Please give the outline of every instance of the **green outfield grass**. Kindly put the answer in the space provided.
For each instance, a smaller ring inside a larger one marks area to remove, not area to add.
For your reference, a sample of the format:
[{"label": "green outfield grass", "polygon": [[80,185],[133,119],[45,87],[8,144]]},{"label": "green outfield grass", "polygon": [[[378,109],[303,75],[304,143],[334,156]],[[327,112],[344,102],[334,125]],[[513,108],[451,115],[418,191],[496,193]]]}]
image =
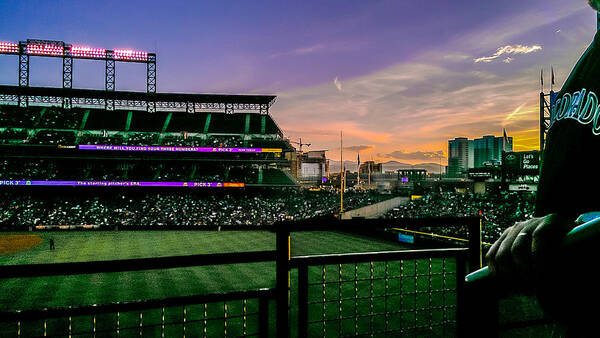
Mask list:
[{"label": "green outfield grass", "polygon": [[[311,324],[309,328],[312,334],[323,333],[328,336],[366,332],[371,328],[399,329],[403,326],[419,325],[453,319],[453,311],[428,310],[402,313],[391,316],[369,314],[411,309],[426,309],[430,306],[452,306],[456,301],[454,292],[432,293],[428,291],[455,287],[455,261],[436,259],[387,263],[383,262],[339,265],[310,267],[309,272],[309,300],[314,303],[309,306],[309,320],[334,319],[359,314],[360,319]],[[269,263],[258,263],[113,273],[0,280],[0,303],[4,310],[11,310],[107,303],[274,287],[275,283],[275,264]],[[40,246],[24,251],[0,256],[0,265],[89,261],[264,250],[275,249],[275,234],[264,231],[145,231],[85,232],[39,233],[44,241]],[[292,255],[400,250],[407,247],[398,244],[333,232],[308,232],[292,234]],[[186,332],[203,332],[204,309],[199,305],[187,308],[188,321],[200,320],[187,324]],[[297,272],[291,271],[291,325],[295,327]],[[42,324],[38,322],[21,324],[23,335],[42,335]],[[120,327],[136,326],[139,318],[137,313],[120,315]],[[97,317],[97,328],[114,328],[115,318],[111,315]],[[48,332],[64,332],[67,323],[63,320],[52,320],[47,323]],[[223,317],[223,303],[208,305],[206,313],[208,317]],[[210,322],[207,331],[211,335],[224,335],[223,320]],[[230,319],[228,335],[243,334],[241,319]],[[144,324],[160,322],[160,310],[143,312]],[[73,321],[73,331],[89,329],[91,318],[78,318]],[[167,321],[181,321],[182,313],[180,309],[165,309]],[[229,317],[242,313],[243,303],[233,301],[228,307]],[[15,334],[15,324],[0,324],[0,335]],[[181,335],[182,325],[173,325],[166,328],[168,334]],[[144,333],[150,336],[160,335],[160,328],[144,328]],[[246,305],[249,314],[257,309],[257,303],[249,301]],[[55,240],[56,250],[50,252],[48,242],[51,237]],[[255,329],[253,321],[248,320],[246,329],[251,332]],[[130,332],[121,331],[121,335],[138,335],[137,329]],[[427,275],[431,272],[439,274],[431,278],[417,275]],[[372,277],[379,279],[372,282],[366,281]],[[355,282],[355,272],[359,281]]]}]

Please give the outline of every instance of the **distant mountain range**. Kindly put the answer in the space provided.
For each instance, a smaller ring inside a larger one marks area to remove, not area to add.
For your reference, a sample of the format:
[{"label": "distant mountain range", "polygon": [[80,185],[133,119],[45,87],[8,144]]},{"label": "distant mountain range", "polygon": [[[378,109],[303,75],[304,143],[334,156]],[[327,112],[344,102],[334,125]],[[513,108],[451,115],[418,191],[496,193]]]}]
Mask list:
[{"label": "distant mountain range", "polygon": [[[440,173],[440,168],[443,173],[446,166],[435,163],[431,163],[409,164],[396,161],[388,161],[383,163],[383,171],[395,171],[401,169],[425,169],[430,173],[435,174]],[[357,162],[353,161],[344,161],[345,169],[355,173],[357,170]],[[332,173],[340,171],[340,161],[329,160],[329,168]]]}]

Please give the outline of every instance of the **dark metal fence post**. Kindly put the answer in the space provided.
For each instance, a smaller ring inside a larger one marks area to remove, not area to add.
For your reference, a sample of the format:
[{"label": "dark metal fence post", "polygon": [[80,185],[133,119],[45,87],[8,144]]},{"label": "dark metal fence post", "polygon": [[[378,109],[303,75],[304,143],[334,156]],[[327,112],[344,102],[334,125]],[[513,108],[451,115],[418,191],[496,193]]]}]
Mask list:
[{"label": "dark metal fence post", "polygon": [[298,267],[298,337],[308,337],[308,265],[303,264]]},{"label": "dark metal fence post", "polygon": [[[479,282],[463,283],[464,294],[463,309],[465,323],[464,332],[468,332],[463,336],[479,336],[483,334],[487,337],[498,337],[499,301],[498,296],[496,293],[497,288],[492,281],[487,280]],[[478,222],[469,225],[469,272],[475,271],[483,266],[482,234],[482,223],[483,219],[479,218]]]},{"label": "dark metal fence post", "polygon": [[465,320],[461,336],[468,337],[483,336],[492,338],[498,337],[499,331],[499,300],[496,292],[498,287],[487,281],[478,281],[474,282],[464,283],[464,292],[463,311]]},{"label": "dark metal fence post", "polygon": [[457,292],[456,297],[457,311],[456,315],[457,333],[457,337],[467,337],[466,332],[468,324],[468,320],[466,310],[467,303],[465,297],[464,286],[465,288],[466,264],[465,259],[467,258],[463,255],[459,255],[456,259],[456,273],[457,283],[456,288]]},{"label": "dark metal fence post", "polygon": [[289,298],[290,278],[289,274],[290,248],[290,233],[285,224],[282,224],[276,228],[276,292],[277,314],[276,324],[277,332],[277,337],[289,337]]},{"label": "dark metal fence post", "polygon": [[268,310],[269,304],[269,298],[262,296],[259,299],[259,319],[258,317],[259,325],[259,337],[263,338],[268,337],[269,325],[269,314]]},{"label": "dark metal fence post", "polygon": [[473,219],[473,221],[469,221],[468,228],[469,250],[469,272],[471,272],[481,268],[482,266],[482,239],[481,235],[482,219],[480,218],[478,219]]}]

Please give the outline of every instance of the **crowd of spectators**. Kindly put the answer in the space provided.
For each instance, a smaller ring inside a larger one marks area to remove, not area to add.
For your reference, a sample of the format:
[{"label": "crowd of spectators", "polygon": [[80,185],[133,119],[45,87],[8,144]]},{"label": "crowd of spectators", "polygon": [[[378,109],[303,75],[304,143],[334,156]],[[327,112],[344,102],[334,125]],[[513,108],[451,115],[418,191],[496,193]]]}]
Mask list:
[{"label": "crowd of spectators", "polygon": [[[54,194],[50,195],[20,194],[15,191],[0,193],[0,223],[22,226],[47,225],[93,225],[103,227],[119,225],[138,227],[249,226],[269,225],[281,220],[297,220],[334,215],[339,211],[339,197],[337,193],[323,191],[319,192],[288,190],[259,192],[203,193],[181,191],[177,192],[129,193],[121,191],[108,195],[74,195]],[[400,218],[481,216],[483,220],[483,241],[490,243],[495,241],[507,227],[533,216],[534,195],[510,192],[497,195],[479,195],[456,193],[430,194],[420,199],[409,201],[385,214],[384,218]],[[344,195],[345,210],[350,210],[381,201],[390,197],[375,193],[351,192]],[[442,227],[438,228],[423,228],[419,230],[454,237],[467,238],[467,229],[460,227]]]},{"label": "crowd of spectators", "polygon": [[[199,135],[189,136],[166,134],[162,134],[158,132],[147,133],[131,132],[112,132],[100,131],[81,133],[75,130],[34,129],[30,134],[27,129],[17,128],[8,128],[0,131],[0,144],[24,144],[47,145],[75,145],[82,144],[105,145],[151,146],[199,147],[244,147],[244,141],[240,136],[232,135],[227,136],[221,135],[210,135],[206,137],[200,137]],[[280,141],[274,146],[272,139],[260,139],[256,140],[251,140],[247,147],[252,147],[256,144],[258,147],[281,147]]]},{"label": "crowd of spectators", "polygon": [[76,139],[75,133],[71,131],[51,130],[40,130],[32,136],[26,143],[40,145],[63,145],[74,144]]},{"label": "crowd of spectators", "polygon": [[[84,163],[77,161],[66,162],[60,163],[51,159],[43,159],[22,161],[8,160],[0,160],[0,180],[65,180],[70,181],[74,180],[83,181],[162,181],[185,182],[219,182],[258,183],[259,170],[251,165],[238,165],[232,166],[216,163],[176,163],[120,161],[89,161]],[[278,169],[266,169],[263,176],[270,178],[274,172],[282,172]]]},{"label": "crowd of spectators", "polygon": [[[498,194],[447,193],[433,194],[427,195],[419,199],[410,201],[387,213],[384,218],[404,218],[437,217],[451,216],[456,217],[479,216],[483,217],[482,237],[484,242],[494,242],[506,228],[512,226],[516,222],[531,218],[533,214],[535,196],[529,193],[525,194],[514,192],[506,192]],[[446,227],[426,229],[432,232],[449,236],[467,238],[467,228]]]},{"label": "crowd of spectators", "polygon": [[209,147],[243,147],[243,140],[238,136],[217,136],[215,135],[211,137],[206,141],[206,145]]},{"label": "crowd of spectators", "polygon": [[25,142],[28,138],[28,134],[26,130],[16,129],[5,129],[4,131],[0,132],[0,143],[5,144],[17,143],[17,144]]},{"label": "crowd of spectators", "polygon": [[[339,195],[332,192],[316,192],[291,190],[274,192],[270,192],[201,194],[181,192],[157,193],[115,193],[108,195],[84,196],[53,195],[44,196],[7,192],[1,193],[0,208],[0,224],[18,227],[42,225],[92,225],[111,228],[117,226],[139,228],[150,227],[253,226],[270,225],[277,221],[306,219],[333,215],[339,211]],[[345,195],[344,206],[348,210],[375,203],[390,197],[372,193],[352,193]]]}]

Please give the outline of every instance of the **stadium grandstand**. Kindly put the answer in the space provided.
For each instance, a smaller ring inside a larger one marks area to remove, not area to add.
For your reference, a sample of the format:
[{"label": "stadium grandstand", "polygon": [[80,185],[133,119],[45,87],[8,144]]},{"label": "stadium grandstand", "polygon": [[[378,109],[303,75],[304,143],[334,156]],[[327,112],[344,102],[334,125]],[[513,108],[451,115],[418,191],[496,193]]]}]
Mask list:
[{"label": "stadium grandstand", "polygon": [[[66,108],[47,105],[21,107],[7,104],[7,95],[3,95],[4,104],[0,106],[0,141],[3,149],[1,178],[4,185],[19,185],[21,180],[32,185],[72,185],[67,181],[85,181],[84,185],[102,184],[95,181],[104,181],[103,185],[126,185],[136,181],[147,182],[142,184],[154,185],[166,181],[179,185],[220,187],[269,186],[296,186],[295,180],[285,171],[290,166],[284,155],[293,150],[270,115],[250,112],[230,113],[214,111],[202,111],[189,113],[185,111],[159,111],[151,113],[143,110],[71,107]],[[246,99],[256,100],[261,105],[270,105],[275,100],[274,96],[241,96],[214,97],[203,95],[203,99],[229,104],[242,102]],[[86,91],[92,98],[102,91]],[[1,87],[0,93],[4,93],[11,88]],[[133,92],[123,94],[134,97]],[[72,94],[67,90],[64,95]]]},{"label": "stadium grandstand", "polygon": [[[275,100],[274,96],[199,95],[151,94],[173,102],[183,97],[199,106],[204,102],[212,102],[214,106],[245,105],[246,111],[232,113],[213,109],[207,111],[161,110],[161,101],[157,100],[158,111],[154,112],[116,105],[114,110],[106,109],[100,101],[100,107],[89,106],[79,107],[75,99],[70,109],[52,104],[47,98],[52,97],[60,103],[65,96],[93,100],[107,93],[103,91],[60,89],[63,96],[54,96],[53,88],[26,88],[45,94],[38,99],[27,97],[28,105],[22,108],[11,94],[18,87],[2,86],[0,90],[3,103],[0,107],[0,183],[12,201],[23,200],[43,202],[39,195],[49,196],[79,194],[79,208],[87,203],[80,201],[98,202],[98,197],[89,197],[90,189],[117,189],[129,199],[129,215],[148,205],[149,191],[138,192],[133,196],[125,190],[145,188],[162,194],[155,203],[177,207],[176,195],[199,196],[180,189],[209,189],[213,195],[217,189],[238,190],[262,188],[297,188],[295,180],[289,173],[289,162],[285,155],[293,150],[270,114],[247,109],[269,107]],[[102,210],[109,211],[108,205],[93,207],[86,212],[96,211],[95,215],[84,219],[86,224],[95,224]],[[157,224],[205,224],[199,217],[195,221],[170,218],[169,222],[156,221]],[[11,214],[3,219],[28,219],[27,224],[51,221],[45,217],[27,218]],[[137,100],[145,100],[147,93],[112,92]],[[65,221],[85,222],[71,208]],[[121,217],[108,218],[100,224],[112,222],[127,224]],[[251,224],[262,224],[262,219],[252,220]],[[37,210],[42,215],[47,215],[48,211]],[[55,205],[45,200],[47,205]]]},{"label": "stadium grandstand", "polygon": [[[294,188],[299,186],[289,172],[288,154],[294,150],[268,111],[276,96],[263,95],[176,94],[156,93],[156,54],[124,50],[109,50],[69,45],[61,41],[31,40],[18,43],[3,43],[0,53],[19,56],[19,86],[0,86],[0,184],[7,199],[13,201],[35,201],[44,204],[44,196],[60,197],[79,196],[80,201],[99,200],[91,196],[107,189],[139,206],[152,193],[160,192],[163,203],[174,202],[174,195],[191,197],[189,190],[211,190],[208,196],[223,188],[229,191],[263,188]],[[63,58],[63,88],[29,87],[29,58],[37,56]],[[72,89],[73,59],[97,60],[106,62],[105,90]],[[116,62],[142,63],[147,66],[147,92],[125,92],[115,90]],[[2,221],[20,219],[12,210]],[[133,195],[131,189],[146,189]],[[97,205],[96,211],[107,211]],[[58,212],[46,210],[45,215]],[[104,223],[117,220],[108,218]]]},{"label": "stadium grandstand", "polygon": [[[233,226],[264,225],[287,219],[301,219],[335,214],[339,208],[338,197],[332,192],[301,192],[295,179],[290,173],[290,161],[295,151],[269,112],[277,97],[270,95],[239,95],[156,93],[156,54],[143,52],[97,49],[70,45],[60,41],[29,40],[14,44],[3,43],[0,54],[19,56],[19,86],[0,85],[0,186],[3,198],[0,222],[4,229],[62,227],[104,227],[123,226],[148,227]],[[63,58],[63,88],[29,86],[29,57]],[[73,59],[105,61],[105,90],[73,89]],[[118,61],[146,64],[147,92],[119,91],[115,89],[115,65]],[[359,207],[383,199],[375,194],[348,194],[346,204],[350,207]],[[294,194],[286,193],[293,188]]]},{"label": "stadium grandstand", "polygon": [[[341,199],[334,189],[301,190],[290,169],[297,154],[269,111],[277,97],[270,95],[182,94],[156,92],[156,54],[127,50],[110,50],[69,45],[61,41],[31,40],[0,44],[0,53],[19,57],[19,82],[17,86],[0,85],[0,229],[8,232],[0,238],[0,284],[6,292],[0,293],[0,336],[159,336],[278,336],[354,336],[467,336],[475,298],[464,294],[464,274],[482,267],[482,240],[493,241],[510,222],[530,218],[532,199],[515,192],[494,197],[457,194],[428,194],[385,213],[381,219],[334,219],[343,204],[346,211],[393,200],[376,192],[348,190]],[[29,86],[29,58],[41,56],[63,59],[63,88]],[[73,59],[105,61],[105,90],[72,89]],[[116,62],[140,63],[146,65],[146,92],[117,91],[115,87]],[[122,231],[143,229],[164,230],[219,230],[215,231]],[[71,229],[94,229],[119,231],[61,231]]]}]

